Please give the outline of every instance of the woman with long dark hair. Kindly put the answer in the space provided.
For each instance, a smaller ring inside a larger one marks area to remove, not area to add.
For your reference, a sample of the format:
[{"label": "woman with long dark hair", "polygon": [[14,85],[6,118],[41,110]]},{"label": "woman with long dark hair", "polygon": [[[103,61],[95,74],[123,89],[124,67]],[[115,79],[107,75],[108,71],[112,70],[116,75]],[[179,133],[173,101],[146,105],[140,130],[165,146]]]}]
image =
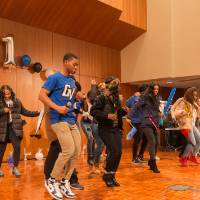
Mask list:
[{"label": "woman with long dark hair", "polygon": [[157,148],[159,141],[159,113],[160,115],[159,107],[161,98],[160,97],[158,93],[159,91],[159,86],[156,84],[151,84],[149,86],[136,104],[134,109],[139,109],[141,113],[142,117],[141,123],[141,127],[147,139],[147,145],[150,157],[150,159],[148,163],[150,167],[151,170],[155,173],[160,173],[160,172],[157,167],[156,162],[156,158]]},{"label": "woman with long dark hair", "polygon": [[177,124],[180,129],[181,133],[184,135],[187,141],[187,144],[180,156],[180,162],[183,166],[187,166],[187,164],[188,160],[189,160],[197,164],[200,164],[198,160],[197,159],[197,153],[199,152],[200,146],[200,133],[197,127],[196,126],[196,121],[199,116],[200,112],[200,109],[198,105],[199,92],[197,88],[196,87],[192,87],[188,89],[187,89],[184,95],[184,97],[178,99],[174,104],[171,109],[171,113],[172,117]]},{"label": "woman with long dark hair", "polygon": [[12,173],[17,177],[21,175],[17,168],[20,158],[20,146],[21,140],[23,137],[23,125],[26,123],[21,118],[20,114],[30,117],[35,117],[39,115],[39,112],[31,112],[24,108],[20,100],[16,98],[14,93],[11,87],[7,85],[3,85],[0,90],[1,91],[0,106],[0,177],[4,176],[4,175],[1,169],[1,166],[4,154],[6,149],[7,143],[11,142],[13,146],[14,150],[13,155],[14,161],[14,165]]}]

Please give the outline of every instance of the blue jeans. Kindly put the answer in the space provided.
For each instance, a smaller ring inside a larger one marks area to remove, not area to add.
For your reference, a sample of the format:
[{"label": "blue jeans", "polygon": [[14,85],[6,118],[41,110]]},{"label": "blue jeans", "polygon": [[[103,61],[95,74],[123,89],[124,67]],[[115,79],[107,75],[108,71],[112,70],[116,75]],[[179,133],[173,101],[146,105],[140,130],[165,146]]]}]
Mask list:
[{"label": "blue jeans", "polygon": [[93,135],[96,145],[96,147],[94,151],[94,164],[98,164],[100,160],[100,157],[104,147],[104,144],[102,140],[99,135],[98,130],[98,124],[96,123],[92,123],[92,127]]},{"label": "blue jeans", "polygon": [[94,155],[95,142],[94,140],[92,128],[92,123],[83,121],[81,121],[81,126],[85,135],[87,139],[87,147],[88,161],[92,161],[91,160],[93,161]]}]

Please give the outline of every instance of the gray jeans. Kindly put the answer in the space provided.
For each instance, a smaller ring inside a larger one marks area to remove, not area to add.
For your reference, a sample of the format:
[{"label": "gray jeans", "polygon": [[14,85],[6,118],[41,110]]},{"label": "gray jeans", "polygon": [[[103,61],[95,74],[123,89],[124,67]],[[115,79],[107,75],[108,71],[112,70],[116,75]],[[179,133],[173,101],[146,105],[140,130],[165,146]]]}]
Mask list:
[{"label": "gray jeans", "polygon": [[193,128],[189,133],[188,138],[187,138],[189,143],[187,145],[182,156],[185,157],[191,156],[189,155],[192,154],[196,156],[199,151],[200,147],[200,133],[196,126],[193,126]]}]

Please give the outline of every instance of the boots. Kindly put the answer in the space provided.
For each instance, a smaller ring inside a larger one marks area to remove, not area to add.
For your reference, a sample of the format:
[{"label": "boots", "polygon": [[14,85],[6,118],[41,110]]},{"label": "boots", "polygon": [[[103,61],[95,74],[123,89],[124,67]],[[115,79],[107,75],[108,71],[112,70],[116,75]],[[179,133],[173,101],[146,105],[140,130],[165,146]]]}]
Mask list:
[{"label": "boots", "polygon": [[112,174],[107,174],[105,172],[102,178],[105,183],[106,183],[107,187],[115,187],[116,186],[113,181]]},{"label": "boots", "polygon": [[158,169],[156,164],[156,160],[154,158],[153,160],[149,160],[149,163],[148,163],[150,167],[150,171],[151,170],[155,173],[160,173],[160,171]]},{"label": "boots", "polygon": [[112,179],[115,186],[120,186],[120,185],[117,181],[115,177],[115,173],[113,174],[112,175]]},{"label": "boots", "polygon": [[152,160],[149,160],[148,162],[149,170],[153,170],[152,165]]},{"label": "boots", "polygon": [[186,157],[180,157],[179,161],[180,161],[182,167],[183,167],[187,166],[187,162],[188,158]]},{"label": "boots", "polygon": [[190,161],[196,163],[196,164],[200,164],[200,162],[199,161],[195,155],[191,155],[189,158]]}]

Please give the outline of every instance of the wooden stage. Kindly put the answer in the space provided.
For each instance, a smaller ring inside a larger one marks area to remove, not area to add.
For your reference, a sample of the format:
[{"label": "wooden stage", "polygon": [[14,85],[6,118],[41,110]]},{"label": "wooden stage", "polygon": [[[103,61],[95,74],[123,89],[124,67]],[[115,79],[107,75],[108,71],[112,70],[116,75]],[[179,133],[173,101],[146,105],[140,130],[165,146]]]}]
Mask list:
[{"label": "wooden stage", "polygon": [[[102,181],[100,176],[98,175],[94,177],[88,177],[89,169],[86,163],[86,158],[82,155],[78,163],[79,179],[81,183],[85,186],[85,190],[81,191],[75,191],[78,200],[154,200],[175,200],[179,199],[190,200],[200,200],[200,165],[198,166],[190,162],[188,167],[181,167],[178,161],[176,152],[160,152],[158,156],[162,159],[157,163],[161,172],[160,174],[155,174],[148,170],[147,164],[143,164],[140,166],[134,166],[131,162],[131,150],[123,150],[123,156],[117,176],[121,186],[111,189],[106,187]],[[20,170],[22,174],[21,178],[15,178],[10,172],[6,163],[3,164],[3,170],[5,174],[5,178],[0,178],[0,200],[48,200],[52,199],[46,191],[44,187],[43,168],[43,161],[28,160],[20,162]],[[180,190],[180,191],[173,190],[174,188]]]}]

